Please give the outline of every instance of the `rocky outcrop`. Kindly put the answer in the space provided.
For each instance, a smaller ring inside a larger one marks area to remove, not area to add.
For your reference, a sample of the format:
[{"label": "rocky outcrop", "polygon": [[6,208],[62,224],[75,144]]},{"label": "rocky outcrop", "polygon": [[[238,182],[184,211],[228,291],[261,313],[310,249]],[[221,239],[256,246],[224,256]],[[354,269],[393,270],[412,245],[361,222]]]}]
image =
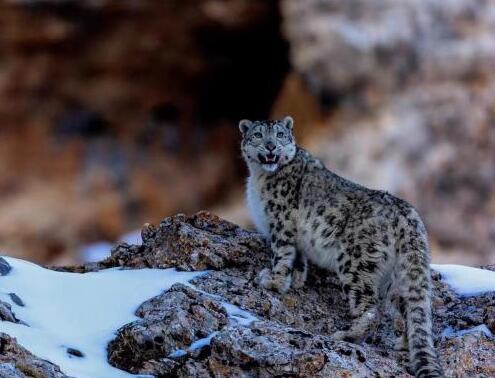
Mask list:
[{"label": "rocky outcrop", "polygon": [[59,367],[46,360],[43,360],[35,356],[19,345],[16,340],[3,333],[0,333],[0,377],[5,378],[70,378],[62,373]]},{"label": "rocky outcrop", "polygon": [[[364,347],[343,342],[332,341],[331,337],[312,334],[286,326],[271,322],[260,321],[255,323],[252,327],[235,326],[226,329],[214,337],[210,346],[211,354],[208,358],[208,366],[210,371],[222,377],[236,377],[240,376],[255,377],[290,376],[301,377],[334,377],[388,375],[399,376],[404,374],[403,370],[391,359],[379,355],[369,347]],[[188,367],[178,371],[187,377]]]},{"label": "rocky outcrop", "polygon": [[[159,376],[187,376],[249,377],[292,376],[303,377],[352,376],[363,377],[375,375],[408,376],[406,353],[394,350],[394,344],[404,326],[387,313],[381,323],[360,345],[332,340],[332,332],[349,326],[348,311],[337,281],[330,273],[313,268],[305,288],[291,291],[284,296],[256,287],[254,277],[268,262],[268,251],[258,234],[244,230],[211,214],[203,212],[189,217],[180,215],[166,219],[158,227],[146,226],[143,230],[143,246],[118,245],[109,259],[100,263],[78,267],[78,271],[93,270],[117,265],[129,268],[177,266],[189,270],[210,268],[208,273],[193,281],[195,289],[178,285],[142,305],[135,314],[143,319],[123,327],[109,346],[108,353],[111,363],[128,371]],[[439,274],[434,272],[434,325],[435,341],[444,367],[449,376],[474,375],[487,378],[494,374],[495,340],[493,336],[493,310],[495,306],[495,292],[473,297],[460,297],[443,282]],[[248,311],[258,319],[253,322],[243,322],[223,309],[224,301]],[[210,335],[211,341],[204,342]]]},{"label": "rocky outcrop", "polygon": [[136,315],[143,319],[120,328],[116,339],[109,344],[109,361],[114,365],[132,372],[140,372],[150,360],[157,360],[169,356],[178,349],[187,349],[194,341],[207,337],[225,327],[227,323],[227,315],[224,309],[220,304],[197,291],[186,286],[177,284],[163,294],[144,303],[137,309]]},{"label": "rocky outcrop", "polygon": [[161,222],[158,228],[148,224],[142,231],[143,244],[139,246],[130,246],[122,244],[113,249],[111,256],[99,265],[112,266],[155,267],[159,268],[168,267],[175,267],[185,270],[223,269],[229,266],[246,264],[252,260],[251,248],[258,249],[264,245],[260,239],[253,238],[253,234],[231,223],[223,221],[217,217],[212,217],[206,213],[199,213],[191,218],[181,215],[167,218]]},{"label": "rocky outcrop", "polygon": [[[382,321],[370,331],[367,338],[358,343],[333,340],[332,333],[350,326],[347,306],[338,282],[332,273],[311,266],[307,285],[284,295],[260,288],[255,283],[256,274],[269,264],[269,251],[259,234],[244,229],[207,212],[201,212],[190,216],[180,214],[163,220],[158,226],[146,225],[142,231],[143,245],[120,244],[116,246],[109,258],[100,262],[62,269],[74,272],[88,272],[113,267],[128,269],[175,267],[179,269],[205,271],[188,285],[178,284],[141,304],[135,314],[139,319],[121,327],[107,349],[109,364],[129,372],[160,377],[272,377],[276,376],[311,377],[358,377],[381,376],[409,377],[406,352],[394,349],[397,341],[404,329],[404,325],[389,308],[384,312]],[[439,273],[433,271],[433,315],[435,344],[447,376],[463,376],[492,377],[495,373],[495,325],[493,321],[495,306],[495,290],[478,296],[462,297],[444,283]],[[4,349],[0,355],[9,364],[11,352]],[[20,369],[17,365],[0,365],[0,369]],[[38,368],[38,362],[29,360],[25,366]],[[36,377],[54,377],[51,370]],[[6,377],[17,377],[16,370]]]}]

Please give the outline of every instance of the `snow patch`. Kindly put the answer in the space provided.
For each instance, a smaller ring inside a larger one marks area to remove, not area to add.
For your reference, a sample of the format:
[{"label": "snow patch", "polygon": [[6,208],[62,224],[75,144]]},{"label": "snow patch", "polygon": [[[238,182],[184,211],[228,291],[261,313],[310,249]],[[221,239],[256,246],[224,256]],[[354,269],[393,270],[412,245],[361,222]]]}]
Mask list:
[{"label": "snow patch", "polygon": [[484,334],[489,338],[493,337],[493,333],[489,330],[485,324],[483,324],[472,328],[461,330],[454,330],[452,327],[448,327],[444,329],[441,335],[441,336],[446,338],[450,338],[458,336],[462,336],[468,334],[480,332]]},{"label": "snow patch", "polygon": [[[80,249],[79,253],[84,262],[97,262],[109,257],[113,244],[107,241],[102,241],[94,243],[85,246]],[[118,242],[124,242],[128,244],[135,245],[142,245],[141,230],[136,230],[123,235]]]},{"label": "snow patch", "polygon": [[142,245],[141,230],[135,230],[123,235],[120,239],[121,242],[125,242],[129,244],[136,245]]},{"label": "snow patch", "polygon": [[243,310],[236,306],[226,302],[221,302],[226,311],[229,317],[234,323],[239,324],[246,326],[250,325],[253,322],[259,320],[255,316],[244,310]]},{"label": "snow patch", "polygon": [[439,264],[432,264],[431,267],[440,273],[443,281],[453,288],[460,296],[475,296],[486,292],[495,291],[495,272],[488,270],[459,265]]},{"label": "snow patch", "polygon": [[[9,274],[0,278],[0,299],[11,304],[16,316],[28,325],[18,324],[5,321],[0,321],[0,331],[15,337],[19,343],[35,355],[58,365],[65,374],[76,377],[89,378],[137,377],[113,367],[107,363],[107,343],[113,339],[118,328],[138,319],[134,314],[136,308],[145,301],[159,294],[176,283],[186,283],[204,272],[179,272],[173,269],[155,269],[123,270],[117,268],[82,274],[52,271],[41,267],[32,263],[9,257],[3,257],[13,267]],[[17,305],[12,299],[11,293],[15,293],[21,300],[24,306]],[[69,348],[82,353],[82,358],[68,352]]]},{"label": "snow patch", "polygon": [[80,254],[84,262],[97,262],[102,260],[110,256],[110,252],[112,247],[112,243],[102,241],[87,245],[80,249]]},{"label": "snow patch", "polygon": [[[234,305],[224,301],[222,301],[222,305],[226,311],[229,319],[233,324],[239,324],[245,326],[249,326],[253,322],[259,320],[250,313]],[[209,345],[213,337],[214,337],[218,334],[217,330],[206,337],[197,340],[192,343],[186,351],[182,349],[178,349],[169,355],[170,358],[178,358],[183,356],[187,354],[187,352],[191,352]],[[204,291],[196,289],[191,285],[187,285],[194,289],[206,295],[215,299],[221,299],[221,297],[217,295],[208,293]]]}]

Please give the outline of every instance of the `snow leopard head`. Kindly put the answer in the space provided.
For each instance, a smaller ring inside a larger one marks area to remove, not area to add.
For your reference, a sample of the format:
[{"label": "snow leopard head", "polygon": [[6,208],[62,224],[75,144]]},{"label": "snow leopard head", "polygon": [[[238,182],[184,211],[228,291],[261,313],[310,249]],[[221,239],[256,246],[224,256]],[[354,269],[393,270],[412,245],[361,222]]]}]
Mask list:
[{"label": "snow leopard head", "polygon": [[241,147],[243,156],[249,166],[259,167],[268,172],[274,172],[294,158],[296,151],[296,146],[293,134],[293,120],[289,115],[281,120],[257,121],[241,120],[239,124],[239,128],[242,134],[242,142]]}]

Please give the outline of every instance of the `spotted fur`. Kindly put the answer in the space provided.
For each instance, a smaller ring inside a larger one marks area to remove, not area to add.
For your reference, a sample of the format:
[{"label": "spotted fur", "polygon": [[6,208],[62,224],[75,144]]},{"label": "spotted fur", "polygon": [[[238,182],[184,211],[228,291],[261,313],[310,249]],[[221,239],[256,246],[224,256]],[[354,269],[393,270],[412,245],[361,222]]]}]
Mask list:
[{"label": "spotted fur", "polygon": [[316,265],[336,272],[349,303],[352,324],[348,331],[338,331],[334,336],[339,339],[358,339],[364,336],[372,323],[378,320],[378,307],[394,298],[405,321],[407,331],[402,340],[409,349],[411,367],[417,377],[442,377],[443,373],[433,345],[431,311],[430,256],[426,230],[416,210],[406,202],[386,192],[369,189],[345,179],[328,170],[321,162],[296,145],[293,135],[293,119],[288,117],[278,121],[241,121],[239,125],[242,135],[242,152],[250,172],[246,189],[248,206],[256,226],[269,242],[272,250],[272,266],[259,272],[258,283],[263,287],[284,293],[290,289],[303,286],[306,278],[308,259]]}]

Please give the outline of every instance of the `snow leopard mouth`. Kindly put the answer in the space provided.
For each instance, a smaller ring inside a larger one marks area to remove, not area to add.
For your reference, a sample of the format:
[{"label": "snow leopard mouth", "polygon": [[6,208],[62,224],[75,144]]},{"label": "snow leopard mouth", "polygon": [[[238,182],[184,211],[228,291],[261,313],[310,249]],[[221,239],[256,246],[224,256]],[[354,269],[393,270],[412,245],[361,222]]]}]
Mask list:
[{"label": "snow leopard mouth", "polygon": [[264,156],[260,154],[258,154],[258,159],[260,163],[264,165],[268,165],[277,164],[279,160],[280,156],[272,153],[269,153]]}]

